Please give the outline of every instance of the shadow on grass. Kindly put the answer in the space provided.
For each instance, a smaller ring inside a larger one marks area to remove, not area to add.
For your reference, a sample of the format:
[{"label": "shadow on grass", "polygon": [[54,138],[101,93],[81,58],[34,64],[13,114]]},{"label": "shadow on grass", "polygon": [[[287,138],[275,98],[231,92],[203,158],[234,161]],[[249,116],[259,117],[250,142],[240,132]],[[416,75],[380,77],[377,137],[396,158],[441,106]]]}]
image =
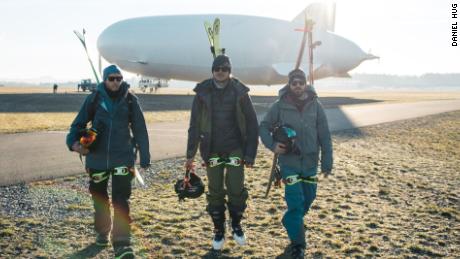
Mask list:
[{"label": "shadow on grass", "polygon": [[287,259],[291,258],[290,253],[290,246],[287,246],[282,253],[277,256],[276,255],[276,259]]},{"label": "shadow on grass", "polygon": [[73,254],[69,255],[68,259],[69,258],[75,259],[82,258],[92,258],[99,254],[102,250],[106,249],[108,247],[105,247],[99,246],[94,243],[93,243],[89,245],[81,250],[80,250]]},{"label": "shadow on grass", "polygon": [[216,258],[223,259],[240,259],[244,257],[238,256],[228,256],[224,254],[225,250],[223,251],[215,250],[211,248],[206,254],[201,257],[203,259],[218,259]]}]

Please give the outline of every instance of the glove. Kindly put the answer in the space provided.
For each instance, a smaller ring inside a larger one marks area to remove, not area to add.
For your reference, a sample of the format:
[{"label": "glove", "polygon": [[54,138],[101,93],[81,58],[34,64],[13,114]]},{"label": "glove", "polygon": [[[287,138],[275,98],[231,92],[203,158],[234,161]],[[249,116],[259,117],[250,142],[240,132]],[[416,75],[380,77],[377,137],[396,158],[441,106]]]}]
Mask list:
[{"label": "glove", "polygon": [[190,158],[186,160],[185,167],[186,170],[191,170],[195,167],[194,162],[194,158]]},{"label": "glove", "polygon": [[76,152],[82,155],[83,156],[87,155],[89,153],[89,149],[88,149],[84,147],[77,141],[72,145],[72,149],[75,153]]}]

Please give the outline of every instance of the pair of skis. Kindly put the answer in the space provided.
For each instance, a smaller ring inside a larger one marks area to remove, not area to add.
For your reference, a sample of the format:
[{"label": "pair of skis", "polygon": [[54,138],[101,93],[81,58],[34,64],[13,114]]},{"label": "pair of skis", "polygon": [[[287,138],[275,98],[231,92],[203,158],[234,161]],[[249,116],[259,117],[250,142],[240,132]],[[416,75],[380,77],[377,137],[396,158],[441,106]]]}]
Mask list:
[{"label": "pair of skis", "polygon": [[[88,52],[85,39],[85,36],[84,36],[86,32],[84,28],[82,34],[79,32],[75,30],[74,31],[75,35],[76,35],[82,44],[84,48],[87,55],[88,60],[90,64],[94,75],[97,83],[98,85],[100,82],[100,81],[95,69],[92,61]],[[99,69],[101,66],[101,60],[99,57]]]},{"label": "pair of skis", "polygon": [[304,32],[303,35],[301,46],[298,57],[296,62],[295,69],[299,68],[301,64],[304,50],[307,43],[306,39],[308,38],[309,64],[309,70],[308,83],[313,87],[314,82],[313,77],[313,51],[316,47],[321,45],[321,41],[317,41],[313,43],[313,31],[314,21],[310,19],[309,18],[308,20],[306,15],[305,18],[304,28],[300,29],[296,29],[296,31],[299,31]]},{"label": "pair of skis", "polygon": [[207,34],[210,45],[211,52],[213,56],[213,58],[215,58],[219,55],[225,54],[225,49],[220,47],[220,30],[221,26],[220,19],[216,17],[213,24],[209,23],[211,22],[205,21],[204,24],[205,30]]},{"label": "pair of skis", "polygon": [[[310,19],[307,19],[307,14],[305,14],[304,28],[300,29],[296,29],[296,31],[302,31],[303,35],[299,52],[294,69],[298,69],[300,67],[305,47],[307,43],[307,39],[308,37],[309,60],[309,74],[308,79],[309,83],[313,88],[313,51],[315,47],[321,45],[320,41],[313,43],[312,34],[314,23],[314,21]],[[281,181],[282,177],[278,163],[278,154],[274,154],[272,166],[267,187],[265,194],[265,198],[267,198],[271,188],[274,181],[274,187],[281,187]]]}]

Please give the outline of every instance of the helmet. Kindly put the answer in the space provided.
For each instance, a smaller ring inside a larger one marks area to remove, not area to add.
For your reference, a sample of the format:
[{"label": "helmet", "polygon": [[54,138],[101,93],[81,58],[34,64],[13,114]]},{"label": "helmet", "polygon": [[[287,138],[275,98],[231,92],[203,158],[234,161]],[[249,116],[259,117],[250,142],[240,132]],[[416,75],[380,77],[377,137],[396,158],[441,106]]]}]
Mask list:
[{"label": "helmet", "polygon": [[98,132],[95,128],[88,128],[81,130],[79,133],[79,141],[82,146],[89,149],[93,148],[96,144],[96,143]]},{"label": "helmet", "polygon": [[286,145],[286,153],[291,153],[291,152],[296,155],[300,155],[300,150],[296,143],[296,137],[297,139],[296,131],[290,125],[286,124],[282,124],[274,127],[272,131],[272,136],[274,141]]},{"label": "helmet", "polygon": [[180,201],[185,199],[183,198],[197,198],[201,196],[204,192],[205,188],[204,184],[200,177],[193,172],[194,171],[187,170],[185,174],[184,179],[177,180],[177,181],[174,187],[175,191],[178,195]]}]

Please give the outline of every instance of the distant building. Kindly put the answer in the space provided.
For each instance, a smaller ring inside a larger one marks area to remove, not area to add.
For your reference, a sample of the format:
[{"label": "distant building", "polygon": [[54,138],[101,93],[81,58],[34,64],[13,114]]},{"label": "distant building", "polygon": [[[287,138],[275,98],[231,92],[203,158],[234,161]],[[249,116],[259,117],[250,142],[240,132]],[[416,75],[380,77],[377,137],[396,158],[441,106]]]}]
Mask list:
[{"label": "distant building", "polygon": [[169,85],[168,80],[153,78],[145,78],[141,77],[138,83],[138,87],[141,91],[145,93],[148,88],[150,93],[151,93],[154,91],[156,92],[158,88],[164,87],[168,87]]}]

